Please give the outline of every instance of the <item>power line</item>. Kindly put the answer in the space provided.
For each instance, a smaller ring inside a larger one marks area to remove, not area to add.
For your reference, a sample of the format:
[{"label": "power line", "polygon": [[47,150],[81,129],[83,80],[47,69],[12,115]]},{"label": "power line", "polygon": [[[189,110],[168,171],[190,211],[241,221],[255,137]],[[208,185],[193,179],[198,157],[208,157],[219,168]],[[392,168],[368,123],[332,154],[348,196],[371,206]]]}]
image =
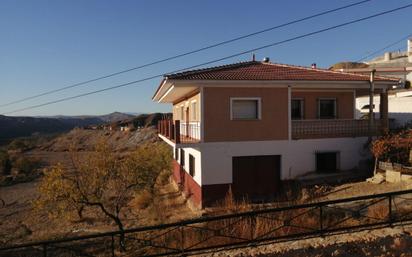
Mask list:
[{"label": "power line", "polygon": [[[367,20],[387,14],[402,10],[407,8],[412,7],[412,3],[407,5],[403,6],[379,13],[347,22],[336,25],[301,35],[297,36],[284,40],[265,45],[238,53],[210,61],[188,67],[181,69],[172,71],[166,73],[175,73],[200,67],[206,65],[214,63],[233,58],[239,56],[282,44],[303,38],[318,34],[338,28],[346,26],[363,21]],[[94,91],[60,99],[52,101],[15,110],[3,113],[3,115],[10,114],[40,107],[61,102],[70,100],[94,94],[119,88],[128,86],[161,77],[163,76],[163,74],[159,74],[153,76],[118,85],[101,89]]]},{"label": "power line", "polygon": [[158,64],[176,59],[196,53],[210,49],[237,41],[254,36],[277,29],[308,20],[331,13],[335,12],[365,3],[373,0],[364,0],[358,2],[325,11],[302,18],[288,22],[268,28],[248,34],[224,41],[220,42],[197,49],[162,59],[120,71],[99,77],[81,82],[48,91],[35,95],[19,99],[5,104],[1,104],[0,107],[3,107],[23,102],[43,96],[55,93],[84,85],[101,80],[112,77],[122,74],[140,69]]},{"label": "power line", "polygon": [[389,48],[402,42],[412,36],[412,34],[410,34],[386,46],[375,51],[370,54],[369,54],[358,60],[355,62],[359,62],[364,60],[381,52]]}]

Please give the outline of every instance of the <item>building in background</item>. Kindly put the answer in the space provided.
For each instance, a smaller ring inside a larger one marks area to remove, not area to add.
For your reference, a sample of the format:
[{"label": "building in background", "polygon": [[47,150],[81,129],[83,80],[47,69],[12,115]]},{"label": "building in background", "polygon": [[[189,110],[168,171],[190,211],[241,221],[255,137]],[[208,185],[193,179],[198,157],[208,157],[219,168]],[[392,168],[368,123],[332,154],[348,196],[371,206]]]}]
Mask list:
[{"label": "building in background", "polygon": [[345,68],[337,69],[337,71],[347,72],[368,75],[371,71],[371,70],[375,69],[377,75],[392,77],[400,79],[402,83],[403,82],[408,81],[412,81],[412,39],[407,39],[407,50],[405,51],[387,52],[382,55],[370,60],[363,62],[369,67],[361,68]]},{"label": "building in background", "polygon": [[[366,75],[375,69],[377,75],[392,77],[400,79],[400,83],[404,85],[404,88],[393,90],[389,93],[388,102],[389,114],[388,114],[391,121],[391,126],[396,127],[401,127],[410,124],[412,121],[412,91],[410,87],[410,84],[412,80],[412,39],[408,39],[406,51],[387,52],[382,55],[370,60],[363,62],[369,67],[361,68],[348,68],[336,69],[339,71]],[[358,112],[358,119],[368,113],[369,105],[369,96],[359,96],[356,105]],[[380,96],[376,95],[374,98],[374,112],[379,113],[379,108]]]}]

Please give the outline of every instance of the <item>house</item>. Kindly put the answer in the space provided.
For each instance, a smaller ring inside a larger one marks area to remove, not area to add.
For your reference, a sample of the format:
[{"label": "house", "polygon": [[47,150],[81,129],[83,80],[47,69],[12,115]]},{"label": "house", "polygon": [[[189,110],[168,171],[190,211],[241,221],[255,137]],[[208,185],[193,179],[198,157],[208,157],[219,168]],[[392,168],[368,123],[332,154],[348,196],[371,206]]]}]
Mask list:
[{"label": "house", "polygon": [[225,197],[230,189],[236,198],[247,197],[251,200],[272,200],[279,191],[282,181],[296,178],[309,172],[333,172],[337,170],[348,170],[356,168],[361,161],[370,157],[368,150],[364,148],[369,136],[376,135],[387,128],[387,109],[382,108],[381,120],[356,120],[355,98],[359,95],[367,95],[371,87],[375,90],[371,92],[382,93],[382,107],[387,103],[387,90],[397,84],[399,80],[380,77],[375,77],[372,84],[369,76],[346,73],[320,69],[272,63],[266,58],[263,62],[251,61],[165,75],[152,99],[159,103],[168,103],[173,105],[173,119],[159,122],[159,137],[173,148],[174,158],[174,170],[173,177],[195,206],[203,207],[211,205]]},{"label": "house", "polygon": [[[403,127],[407,125],[412,125],[412,89],[397,89],[389,91],[388,100],[388,116],[390,120],[390,124],[392,128],[396,128]],[[369,96],[360,96],[356,98],[357,118],[361,118],[365,116],[369,111]],[[379,118],[380,100],[380,95],[374,95],[374,111],[376,118]]]},{"label": "house", "polygon": [[337,69],[340,71],[368,75],[372,70],[376,70],[376,75],[378,75],[396,78],[403,82],[409,81],[409,87],[412,80],[412,39],[407,39],[407,50],[405,51],[387,52],[382,55],[370,60],[363,62],[368,66],[364,68],[351,68]]}]

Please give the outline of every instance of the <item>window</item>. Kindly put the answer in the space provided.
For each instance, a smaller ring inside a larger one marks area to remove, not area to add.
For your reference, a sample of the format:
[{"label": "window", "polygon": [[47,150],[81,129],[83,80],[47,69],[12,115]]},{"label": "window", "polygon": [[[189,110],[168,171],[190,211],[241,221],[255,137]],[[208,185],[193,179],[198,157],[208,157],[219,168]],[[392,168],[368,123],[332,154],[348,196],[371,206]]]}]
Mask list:
[{"label": "window", "polygon": [[261,118],[260,110],[261,106],[260,102],[260,98],[232,98],[231,101],[231,119],[234,120],[256,120]]},{"label": "window", "polygon": [[292,119],[296,120],[297,119],[303,119],[304,115],[303,114],[303,99],[292,99],[291,104],[291,115]]},{"label": "window", "polygon": [[182,120],[183,122],[184,118],[184,107],[183,104],[180,108],[180,120]]},{"label": "window", "polygon": [[317,172],[334,172],[338,170],[339,157],[339,153],[337,152],[319,152],[317,153],[316,154],[316,168]]},{"label": "window", "polygon": [[197,120],[197,105],[196,101],[193,101],[191,104],[192,120],[195,121]]},{"label": "window", "polygon": [[193,155],[189,154],[189,173],[192,177],[195,176],[195,159]]},{"label": "window", "polygon": [[183,166],[185,165],[185,153],[183,149],[180,149],[180,165]]},{"label": "window", "polygon": [[332,119],[336,118],[336,99],[319,99],[318,108],[318,117],[321,119]]},{"label": "window", "polygon": [[179,149],[177,148],[175,148],[175,160],[179,160]]}]

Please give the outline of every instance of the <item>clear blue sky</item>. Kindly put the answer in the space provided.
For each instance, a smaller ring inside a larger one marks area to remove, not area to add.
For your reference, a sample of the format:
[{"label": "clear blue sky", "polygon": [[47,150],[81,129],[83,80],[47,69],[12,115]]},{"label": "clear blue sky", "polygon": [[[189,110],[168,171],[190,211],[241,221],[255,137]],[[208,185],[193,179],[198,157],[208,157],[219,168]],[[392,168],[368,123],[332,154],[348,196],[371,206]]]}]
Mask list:
[{"label": "clear blue sky", "polygon": [[[351,3],[358,0],[270,1],[224,1],[220,0],[208,1],[152,1],[59,0],[37,1],[0,0],[0,104],[121,70],[180,53],[322,11]],[[276,62],[308,66],[315,61],[322,68],[340,61],[357,59],[406,35],[411,33],[412,7],[405,10],[329,32],[257,52],[257,59],[267,56]],[[0,113],[15,109],[130,81],[145,77],[178,69],[305,33],[410,3],[405,0],[375,0],[366,4],[278,30],[209,51],[98,82],[79,88],[47,96],[16,105],[0,108]],[[124,88],[18,113],[12,115],[55,115],[102,114],[114,111],[133,112],[169,111],[171,106],[152,103],[151,98],[161,79],[156,79]],[[251,59],[250,54],[224,62],[232,62]],[[405,42],[392,48],[405,50]]]}]

